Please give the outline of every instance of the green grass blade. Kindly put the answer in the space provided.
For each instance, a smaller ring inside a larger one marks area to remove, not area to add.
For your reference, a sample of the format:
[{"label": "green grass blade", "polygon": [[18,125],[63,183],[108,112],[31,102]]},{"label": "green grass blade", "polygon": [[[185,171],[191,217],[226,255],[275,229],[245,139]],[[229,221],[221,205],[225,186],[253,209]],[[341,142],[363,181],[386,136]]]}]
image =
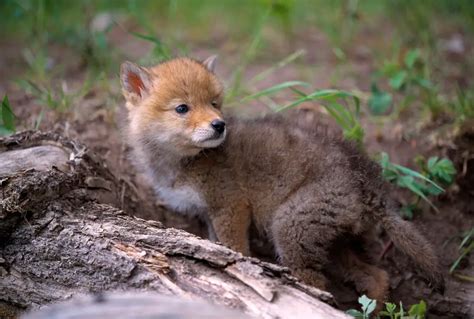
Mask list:
[{"label": "green grass blade", "polygon": [[331,103],[330,106],[336,109],[336,110],[345,120],[348,126],[354,126],[355,122],[353,114],[351,112],[348,107],[346,107],[338,103]]},{"label": "green grass blade", "polygon": [[468,281],[469,282],[474,283],[474,277],[472,276],[465,275],[457,273],[455,273],[452,275],[464,281]]},{"label": "green grass blade", "polygon": [[305,82],[299,81],[287,81],[258,92],[255,93],[245,97],[240,101],[247,101],[261,97],[270,95],[280,91],[284,89],[296,86],[309,86],[309,84]]},{"label": "green grass blade", "polygon": [[464,249],[463,250],[461,254],[456,260],[451,267],[449,271],[451,274],[456,269],[463,258],[474,249],[474,240],[469,246]]},{"label": "green grass blade", "polygon": [[352,95],[355,106],[355,115],[358,117],[360,114],[360,98],[357,96],[353,94]]},{"label": "green grass blade", "polygon": [[307,96],[305,96],[295,101],[285,105],[276,110],[276,112],[280,112],[285,111],[292,108],[297,106],[302,103],[312,100],[312,99]]},{"label": "green grass blade", "polygon": [[407,188],[417,195],[430,205],[435,211],[439,213],[439,211],[435,205],[420,191],[417,187],[412,184],[406,184],[405,188],[406,187]]},{"label": "green grass blade", "polygon": [[351,122],[347,117],[347,116],[351,117],[349,112],[349,116],[346,111],[348,111],[343,106],[337,103],[332,103],[328,106],[324,105],[325,108],[332,117],[336,120],[337,124],[343,128],[344,130],[348,130],[352,127]]},{"label": "green grass blade", "polygon": [[41,123],[43,119],[44,114],[44,110],[41,110],[41,111],[36,120],[35,119],[34,130],[38,130],[40,125],[41,125]]},{"label": "green grass blade", "polygon": [[444,192],[444,189],[434,182],[428,178],[421,174],[415,171],[403,166],[397,164],[393,164],[394,167],[403,173],[411,176],[419,178],[431,184],[436,188],[441,191]]},{"label": "green grass blade", "polygon": [[1,106],[1,110],[0,119],[1,119],[3,123],[3,127],[12,132],[16,131],[15,130],[15,116],[11,108],[8,97],[9,96],[5,95],[2,102]]},{"label": "green grass blade", "polygon": [[136,37],[146,41],[148,41],[154,44],[155,46],[154,51],[156,51],[159,55],[165,59],[167,59],[171,58],[171,55],[168,48],[161,40],[156,37],[152,35],[147,35],[135,32],[128,32],[131,34]]},{"label": "green grass blade", "polygon": [[305,97],[308,95],[302,91],[297,89],[294,87],[290,87],[290,91],[291,90],[295,93],[300,96]]},{"label": "green grass blade", "polygon": [[291,63],[300,57],[306,54],[306,51],[302,49],[299,50],[293,53],[284,59],[275,64],[269,68],[258,74],[248,81],[249,85],[251,85],[259,82],[266,78],[277,70],[282,68]]},{"label": "green grass blade", "polygon": [[326,89],[322,90],[319,90],[312,93],[307,96],[313,99],[332,100],[339,99],[337,98],[342,98],[353,97],[354,95],[348,92],[332,89]]},{"label": "green grass blade", "polygon": [[460,250],[474,235],[474,226],[466,235],[463,239],[459,247]]},{"label": "green grass blade", "polygon": [[140,34],[142,33],[132,32],[130,31],[129,33],[138,38],[154,43],[155,45],[162,46],[163,44],[159,39],[154,36],[150,35]]},{"label": "green grass blade", "polygon": [[279,112],[284,111],[286,110],[298,106],[298,105],[307,101],[321,99],[326,100],[330,100],[334,101],[339,97],[345,97],[345,95],[337,95],[344,91],[333,90],[331,89],[329,90],[319,90],[307,95],[306,95],[299,99],[283,106],[276,111]]}]

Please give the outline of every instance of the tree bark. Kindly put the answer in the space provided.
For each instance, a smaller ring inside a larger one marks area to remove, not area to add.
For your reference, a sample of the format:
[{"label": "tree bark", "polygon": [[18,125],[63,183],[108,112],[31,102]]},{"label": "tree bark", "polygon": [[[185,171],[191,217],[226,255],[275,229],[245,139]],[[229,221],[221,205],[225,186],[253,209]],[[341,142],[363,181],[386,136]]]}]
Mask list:
[{"label": "tree bark", "polygon": [[65,299],[78,294],[116,290],[131,290],[150,291],[195,300],[203,299],[219,305],[239,310],[251,316],[262,318],[349,318],[344,313],[332,307],[334,300],[330,294],[302,284],[288,273],[286,268],[246,257],[225,247],[177,229],[165,228],[158,221],[149,221],[129,216],[123,211],[132,212],[142,209],[148,203],[140,203],[133,188],[116,179],[99,158],[83,146],[53,133],[25,132],[0,140],[0,301],[26,310]]},{"label": "tree bark", "polygon": [[66,302],[61,303],[36,311],[27,314],[21,319],[102,319],[106,318],[121,319],[127,319],[131,318],[138,319],[220,319],[250,319],[249,316],[237,311],[224,308],[204,302],[161,295],[156,293],[146,293],[142,292],[126,293],[110,293],[76,297]]}]

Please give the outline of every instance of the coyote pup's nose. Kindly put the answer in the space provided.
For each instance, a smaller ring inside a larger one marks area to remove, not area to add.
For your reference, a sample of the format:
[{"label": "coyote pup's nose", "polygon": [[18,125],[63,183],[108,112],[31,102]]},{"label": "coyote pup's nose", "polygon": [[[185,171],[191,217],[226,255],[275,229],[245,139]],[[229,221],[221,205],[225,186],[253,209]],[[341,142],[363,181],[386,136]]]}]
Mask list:
[{"label": "coyote pup's nose", "polygon": [[211,122],[211,126],[220,134],[224,132],[225,128],[225,122],[221,120],[216,119]]}]

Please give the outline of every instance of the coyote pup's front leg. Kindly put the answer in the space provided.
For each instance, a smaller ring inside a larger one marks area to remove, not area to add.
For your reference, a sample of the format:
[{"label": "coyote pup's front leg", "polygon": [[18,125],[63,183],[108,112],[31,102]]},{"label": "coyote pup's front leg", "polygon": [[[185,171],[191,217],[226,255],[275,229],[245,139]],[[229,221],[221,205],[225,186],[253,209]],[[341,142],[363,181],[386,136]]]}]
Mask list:
[{"label": "coyote pup's front leg", "polygon": [[230,205],[230,206],[221,208],[215,211],[211,212],[209,216],[213,227],[217,236],[218,241],[231,248],[247,256],[250,254],[248,235],[248,231],[251,219],[251,211],[250,206],[247,201],[240,200]]}]

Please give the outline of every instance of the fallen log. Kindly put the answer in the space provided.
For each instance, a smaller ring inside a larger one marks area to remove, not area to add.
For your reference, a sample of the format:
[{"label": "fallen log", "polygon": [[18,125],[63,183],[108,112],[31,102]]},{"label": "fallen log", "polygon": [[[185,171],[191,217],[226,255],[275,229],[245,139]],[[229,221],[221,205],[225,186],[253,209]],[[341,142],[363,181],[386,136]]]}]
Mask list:
[{"label": "fallen log", "polygon": [[121,319],[126,319],[130,318],[139,319],[223,319],[250,319],[250,317],[241,313],[207,303],[203,302],[166,296],[154,293],[145,293],[126,293],[98,294],[87,296],[76,297],[71,300],[48,307],[39,311],[34,311],[23,316],[22,319],[102,319],[106,318]]},{"label": "fallen log", "polygon": [[0,139],[0,298],[1,304],[18,309],[30,309],[69,298],[79,294],[118,290],[151,291],[193,300],[206,300],[215,304],[239,310],[250,316],[261,318],[349,318],[344,313],[332,307],[334,300],[329,293],[304,285],[292,276],[286,268],[246,257],[225,247],[177,229],[165,228],[159,222],[140,219],[126,214],[140,209],[141,205],[132,187],[126,187],[114,177],[101,160],[85,147],[52,133],[27,132]]}]

